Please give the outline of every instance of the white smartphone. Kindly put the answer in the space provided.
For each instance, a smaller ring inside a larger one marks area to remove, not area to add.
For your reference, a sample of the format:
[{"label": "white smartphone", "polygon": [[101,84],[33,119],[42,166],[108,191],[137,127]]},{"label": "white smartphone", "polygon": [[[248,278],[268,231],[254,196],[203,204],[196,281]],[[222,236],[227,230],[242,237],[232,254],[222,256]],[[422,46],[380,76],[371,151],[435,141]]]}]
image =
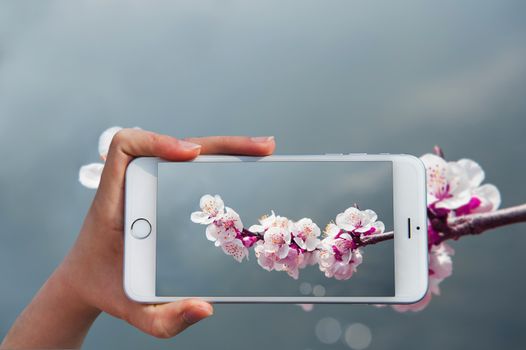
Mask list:
[{"label": "white smartphone", "polygon": [[428,287],[427,234],[425,169],[419,158],[408,155],[327,154],[323,155],[276,155],[265,157],[201,156],[190,162],[169,162],[156,158],[137,158],[130,163],[126,171],[125,220],[124,289],[129,298],[143,303],[159,303],[194,297],[217,303],[413,303],[424,297]]}]

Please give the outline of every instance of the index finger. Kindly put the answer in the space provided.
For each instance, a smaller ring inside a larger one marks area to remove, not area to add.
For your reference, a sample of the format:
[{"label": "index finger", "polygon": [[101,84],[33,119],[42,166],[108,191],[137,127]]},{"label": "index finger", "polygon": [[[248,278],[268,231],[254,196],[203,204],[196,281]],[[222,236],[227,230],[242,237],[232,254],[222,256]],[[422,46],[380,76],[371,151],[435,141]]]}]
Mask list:
[{"label": "index finger", "polygon": [[248,137],[246,136],[212,136],[208,137],[186,138],[183,140],[202,145],[201,154],[224,154],[239,155],[264,156],[272,154],[275,148],[275,141],[273,136]]}]

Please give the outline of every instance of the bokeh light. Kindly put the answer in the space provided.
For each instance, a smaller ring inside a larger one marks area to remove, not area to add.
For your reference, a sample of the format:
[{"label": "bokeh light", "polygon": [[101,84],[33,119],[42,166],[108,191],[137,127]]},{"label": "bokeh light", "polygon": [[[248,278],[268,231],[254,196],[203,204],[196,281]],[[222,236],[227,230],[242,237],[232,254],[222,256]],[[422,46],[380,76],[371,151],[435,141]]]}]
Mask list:
[{"label": "bokeh light", "polygon": [[365,325],[361,323],[354,323],[349,325],[346,330],[344,336],[345,341],[347,345],[351,348],[355,350],[359,350],[366,349],[371,343],[372,339],[372,335],[370,329]]},{"label": "bokeh light", "polygon": [[302,282],[299,287],[300,294],[307,295],[311,294],[312,290],[313,289],[311,284],[307,282]]},{"label": "bokeh light", "polygon": [[321,297],[325,296],[326,291],[325,286],[317,284],[319,285],[315,285],[312,290],[313,295],[317,297]]},{"label": "bokeh light", "polygon": [[317,323],[315,327],[315,334],[319,341],[325,344],[333,344],[337,342],[340,338],[342,334],[342,329],[339,321],[331,317],[320,319]]}]

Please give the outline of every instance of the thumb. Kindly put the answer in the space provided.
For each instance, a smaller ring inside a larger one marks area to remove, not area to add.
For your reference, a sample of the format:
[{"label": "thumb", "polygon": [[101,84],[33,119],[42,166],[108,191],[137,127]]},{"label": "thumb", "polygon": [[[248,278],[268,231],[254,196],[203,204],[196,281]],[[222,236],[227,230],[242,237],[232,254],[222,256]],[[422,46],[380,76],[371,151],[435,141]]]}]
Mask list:
[{"label": "thumb", "polygon": [[99,187],[94,200],[94,207],[107,218],[116,218],[115,227],[121,228],[124,197],[124,188],[126,169],[129,163],[136,157],[144,156],[157,157],[173,161],[186,161],[194,158],[198,156],[200,152],[201,146],[187,141],[179,140],[169,136],[152,133],[147,131],[131,129],[123,129],[116,134],[112,140],[102,175]]},{"label": "thumb", "polygon": [[135,307],[128,318],[128,322],[143,331],[153,336],[160,338],[170,338],[180,333],[193,324],[213,314],[213,308],[211,304],[198,299],[184,299],[186,300],[157,305],[147,305],[135,304]]}]

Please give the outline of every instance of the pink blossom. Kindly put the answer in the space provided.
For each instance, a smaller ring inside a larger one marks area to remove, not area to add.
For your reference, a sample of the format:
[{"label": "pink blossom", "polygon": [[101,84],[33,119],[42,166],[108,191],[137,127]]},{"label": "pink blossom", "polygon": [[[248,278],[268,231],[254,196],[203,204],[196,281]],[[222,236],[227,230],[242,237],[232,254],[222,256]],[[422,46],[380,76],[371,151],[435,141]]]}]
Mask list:
[{"label": "pink blossom", "polygon": [[224,253],[233,257],[236,261],[241,262],[246,257],[248,261],[248,255],[249,253],[247,247],[245,247],[243,243],[238,239],[233,240],[222,244],[221,247]]},{"label": "pink blossom", "polygon": [[276,254],[272,252],[268,252],[265,248],[265,245],[263,241],[258,241],[255,246],[254,251],[259,265],[263,268],[268,271],[270,271],[274,270],[275,263],[279,259]]},{"label": "pink blossom", "polygon": [[321,244],[321,249],[318,255],[318,261],[320,270],[329,278],[333,277],[339,280],[345,280],[351,278],[356,269],[362,262],[362,255],[359,249],[352,250],[353,242],[351,237],[347,234],[342,234],[338,238],[326,237]]},{"label": "pink blossom", "polygon": [[301,249],[288,247],[287,251],[287,255],[281,257],[275,249],[269,250],[266,242],[260,241],[256,243],[254,250],[259,265],[268,271],[274,270],[287,272],[288,275],[295,279],[299,278],[299,270],[309,265],[315,264],[317,261],[317,254],[314,252],[306,252]]},{"label": "pink blossom", "polygon": [[495,186],[488,184],[480,186],[485,177],[484,172],[479,164],[469,159],[463,159],[447,162],[442,158],[432,154],[426,154],[421,157],[427,171],[427,193],[428,205],[432,210],[441,209],[445,209],[446,213],[452,210],[456,210],[456,215],[465,215],[471,213],[492,211],[497,209],[500,204],[500,194],[498,190]]},{"label": "pink blossom", "polygon": [[243,225],[239,216],[232,208],[226,207],[226,212],[220,216],[215,218],[215,221],[207,226],[206,231],[206,236],[208,240],[215,242],[215,246],[220,246],[227,242],[233,241],[237,236],[239,232],[243,229]]},{"label": "pink blossom", "polygon": [[434,280],[438,282],[437,287],[440,282],[452,274],[452,261],[451,257],[454,253],[454,250],[448,244],[443,242],[443,243],[431,247],[429,254],[429,266],[428,264],[429,272],[429,276],[430,280]]},{"label": "pink blossom", "polygon": [[336,216],[336,225],[342,229],[351,232],[355,232],[366,235],[381,233],[384,229],[384,225],[381,221],[377,221],[377,214],[373,210],[367,209],[362,211],[355,207],[351,207]]},{"label": "pink blossom", "polygon": [[264,236],[264,249],[267,253],[271,253],[276,255],[280,259],[284,258],[288,255],[290,248],[289,246],[291,242],[291,232],[279,226],[272,226],[265,231]]},{"label": "pink blossom", "polygon": [[427,195],[428,205],[448,209],[455,209],[469,202],[470,196],[469,187],[470,183],[468,178],[462,167],[455,162],[447,162],[442,158],[432,154],[425,154],[420,158],[425,164],[427,172]]},{"label": "pink blossom", "polygon": [[205,224],[209,224],[221,218],[224,213],[224,205],[223,201],[219,195],[212,196],[210,195],[203,195],[200,200],[200,205],[201,211],[196,211],[191,214],[191,219],[194,223]]},{"label": "pink blossom", "polygon": [[319,253],[319,252],[320,251],[316,250],[311,252],[306,251],[301,254],[303,254],[303,258],[299,266],[300,269],[304,268],[308,266],[314,265],[318,263]]},{"label": "pink blossom", "polygon": [[260,224],[253,225],[249,227],[249,231],[257,233],[262,233],[272,227],[276,228],[280,228],[282,230],[287,232],[291,232],[293,227],[293,222],[287,218],[277,215],[275,215],[274,211],[271,211],[271,215],[269,216],[266,215],[260,218]]},{"label": "pink blossom", "polygon": [[287,272],[289,276],[297,280],[299,276],[299,269],[302,262],[304,258],[304,254],[300,251],[296,249],[289,249],[287,256],[283,258],[276,261],[275,264],[274,269],[278,271],[283,271]]},{"label": "pink blossom", "polygon": [[500,205],[501,201],[500,192],[494,185],[490,184],[484,184],[483,186],[477,187],[472,190],[472,196],[469,202],[463,206],[460,207],[455,210],[455,214],[458,216],[466,215],[476,213],[480,213],[489,212],[497,210]]},{"label": "pink blossom", "polygon": [[302,249],[309,251],[313,251],[318,245],[320,241],[317,236],[320,236],[321,232],[320,228],[308,218],[303,218],[293,224],[292,234],[294,238],[294,242]]}]

